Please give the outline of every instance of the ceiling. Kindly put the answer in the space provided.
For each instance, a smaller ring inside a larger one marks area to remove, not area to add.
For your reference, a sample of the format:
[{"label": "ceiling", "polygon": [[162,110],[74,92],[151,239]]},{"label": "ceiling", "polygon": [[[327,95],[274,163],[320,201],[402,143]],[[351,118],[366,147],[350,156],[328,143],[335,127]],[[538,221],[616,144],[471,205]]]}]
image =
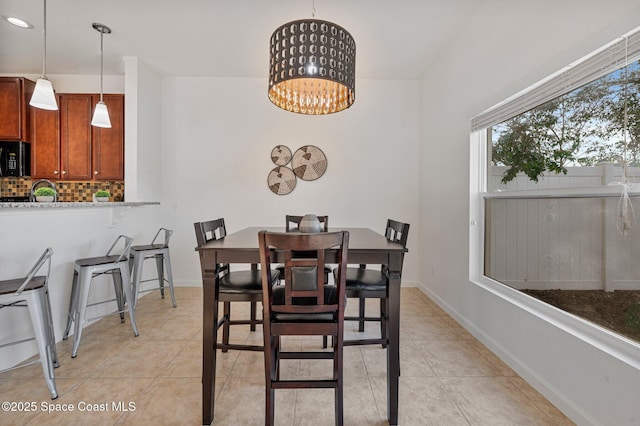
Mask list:
[{"label": "ceiling", "polygon": [[[293,20],[312,17],[314,0],[48,0],[47,5],[47,74],[99,74],[100,64],[100,34],[91,27],[95,21],[109,26],[113,33],[104,35],[104,68],[107,75],[124,75],[123,57],[136,56],[163,76],[264,77],[268,75],[268,44],[271,34],[278,26]],[[419,79],[458,30],[478,9],[485,0],[315,0],[315,16],[342,26],[352,34],[357,45],[356,77],[367,79]],[[0,74],[40,74],[42,70],[43,36],[43,0],[0,0],[0,15],[14,15],[33,23],[34,29],[21,29],[0,18]]]}]

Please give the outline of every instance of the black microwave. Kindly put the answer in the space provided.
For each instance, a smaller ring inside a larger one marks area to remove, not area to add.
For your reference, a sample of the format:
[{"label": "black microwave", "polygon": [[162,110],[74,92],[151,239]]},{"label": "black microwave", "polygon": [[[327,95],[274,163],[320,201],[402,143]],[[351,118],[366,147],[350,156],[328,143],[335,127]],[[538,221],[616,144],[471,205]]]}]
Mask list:
[{"label": "black microwave", "polygon": [[13,177],[30,176],[30,144],[25,142],[0,141],[0,177]]}]

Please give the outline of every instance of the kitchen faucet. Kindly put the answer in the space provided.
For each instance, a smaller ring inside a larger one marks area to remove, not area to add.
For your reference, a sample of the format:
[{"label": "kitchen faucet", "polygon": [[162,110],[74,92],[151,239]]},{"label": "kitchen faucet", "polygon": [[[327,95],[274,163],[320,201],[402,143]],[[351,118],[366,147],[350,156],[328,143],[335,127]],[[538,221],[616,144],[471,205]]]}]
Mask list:
[{"label": "kitchen faucet", "polygon": [[40,179],[33,183],[31,188],[30,197],[30,201],[35,201],[35,189],[36,191],[38,185],[42,183],[51,188],[55,191],[53,202],[57,202],[58,195],[55,183],[47,179]]}]

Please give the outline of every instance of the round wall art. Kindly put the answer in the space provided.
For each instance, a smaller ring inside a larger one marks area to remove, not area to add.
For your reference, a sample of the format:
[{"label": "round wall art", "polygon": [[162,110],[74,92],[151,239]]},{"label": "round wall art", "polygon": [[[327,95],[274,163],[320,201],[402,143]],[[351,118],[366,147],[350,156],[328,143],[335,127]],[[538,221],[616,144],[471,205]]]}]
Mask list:
[{"label": "round wall art", "polygon": [[271,154],[271,158],[274,164],[281,166],[288,164],[291,160],[292,156],[291,150],[287,147],[283,145],[278,145],[273,148]]},{"label": "round wall art", "polygon": [[320,178],[325,172],[327,168],[327,160],[325,155],[317,146],[308,145],[300,148],[294,153],[291,163],[292,168],[295,175],[304,180],[311,181]]},{"label": "round wall art", "polygon": [[280,195],[286,195],[293,191],[297,182],[296,176],[290,168],[282,166],[278,166],[271,170],[268,176],[268,186],[273,193]]}]

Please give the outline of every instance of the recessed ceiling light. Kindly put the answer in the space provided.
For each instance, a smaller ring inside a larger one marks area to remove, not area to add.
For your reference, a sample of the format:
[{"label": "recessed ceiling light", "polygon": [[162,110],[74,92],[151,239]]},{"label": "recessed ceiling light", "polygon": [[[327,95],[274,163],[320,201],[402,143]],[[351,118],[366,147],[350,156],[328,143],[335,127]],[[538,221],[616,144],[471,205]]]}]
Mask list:
[{"label": "recessed ceiling light", "polygon": [[33,25],[30,23],[24,20],[17,17],[6,15],[2,15],[3,20],[4,19],[11,24],[18,27],[28,29],[32,29]]}]

